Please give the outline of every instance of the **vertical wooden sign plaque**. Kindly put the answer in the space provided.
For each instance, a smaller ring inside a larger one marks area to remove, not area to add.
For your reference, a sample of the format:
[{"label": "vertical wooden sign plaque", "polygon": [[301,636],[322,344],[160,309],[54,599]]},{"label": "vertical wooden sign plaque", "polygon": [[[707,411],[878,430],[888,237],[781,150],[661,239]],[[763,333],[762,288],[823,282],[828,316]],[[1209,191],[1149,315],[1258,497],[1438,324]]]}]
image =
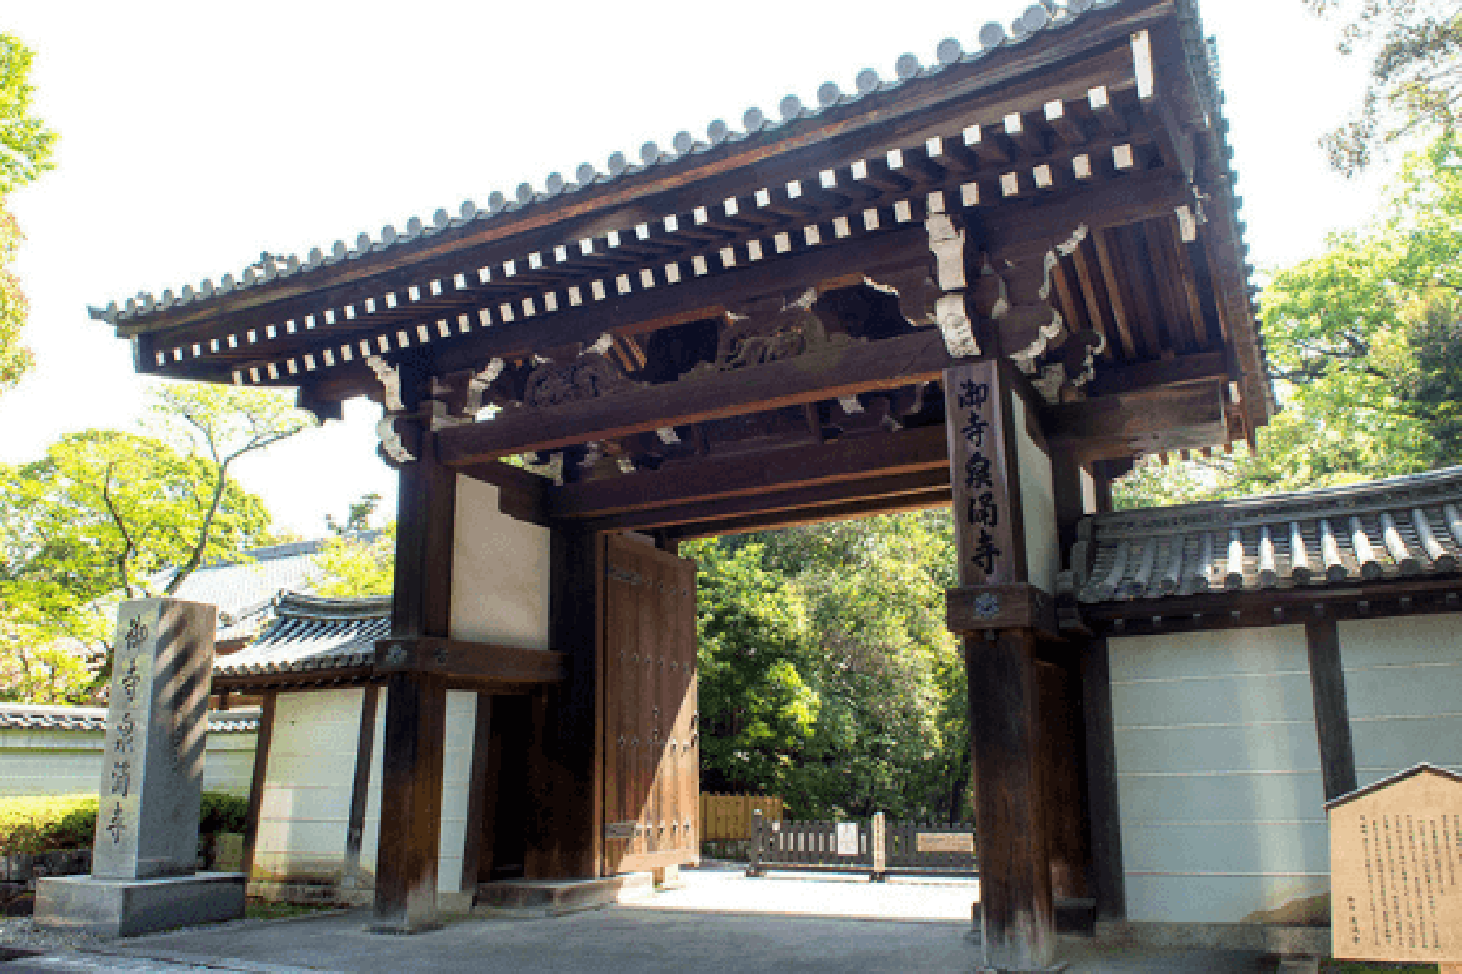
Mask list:
[{"label": "vertical wooden sign plaque", "polygon": [[1026,567],[1014,448],[1010,433],[1011,417],[1010,389],[996,361],[990,360],[945,369],[944,388],[952,485],[952,505],[960,563],[959,576],[962,587],[1011,585],[1026,582]]},{"label": "vertical wooden sign plaque", "polygon": [[1462,972],[1462,776],[1425,763],[1327,803],[1331,838],[1331,902],[1332,952],[1337,959],[1439,963],[1441,971]]}]

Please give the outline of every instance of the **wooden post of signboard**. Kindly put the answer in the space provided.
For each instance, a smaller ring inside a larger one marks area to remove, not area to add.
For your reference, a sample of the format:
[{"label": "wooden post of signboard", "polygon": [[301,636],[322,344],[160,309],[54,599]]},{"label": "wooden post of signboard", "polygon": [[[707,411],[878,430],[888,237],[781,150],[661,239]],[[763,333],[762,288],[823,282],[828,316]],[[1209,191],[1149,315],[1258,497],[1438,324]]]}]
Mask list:
[{"label": "wooden post of signboard", "polygon": [[976,822],[981,838],[979,921],[985,966],[1001,969],[1037,970],[1053,963],[1055,946],[1054,910],[1038,757],[1038,726],[1035,635],[1042,611],[1040,592],[1029,584],[1022,513],[1012,384],[1000,361],[987,360],[946,369],[943,375],[953,504],[961,589],[950,594],[950,628],[963,634],[971,714]]},{"label": "wooden post of signboard", "polygon": [[1437,963],[1442,972],[1462,972],[1462,776],[1424,763],[1327,803],[1331,840],[1332,953],[1337,959]]}]

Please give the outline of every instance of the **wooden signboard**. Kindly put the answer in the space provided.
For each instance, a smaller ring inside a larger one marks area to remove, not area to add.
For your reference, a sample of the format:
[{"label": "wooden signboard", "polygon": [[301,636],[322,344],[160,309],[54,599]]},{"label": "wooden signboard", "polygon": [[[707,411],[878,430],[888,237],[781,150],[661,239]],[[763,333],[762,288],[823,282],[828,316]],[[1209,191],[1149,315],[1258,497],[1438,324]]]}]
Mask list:
[{"label": "wooden signboard", "polygon": [[858,824],[854,822],[842,822],[837,824],[837,852],[839,856],[856,856],[859,852],[859,831]]},{"label": "wooden signboard", "polygon": [[1462,776],[1424,764],[1327,803],[1331,837],[1332,951],[1337,959],[1439,963],[1441,971],[1462,974],[1462,819]]},{"label": "wooden signboard", "polygon": [[928,852],[935,853],[958,853],[973,854],[975,850],[973,833],[921,833],[916,834],[916,851],[920,853]]}]

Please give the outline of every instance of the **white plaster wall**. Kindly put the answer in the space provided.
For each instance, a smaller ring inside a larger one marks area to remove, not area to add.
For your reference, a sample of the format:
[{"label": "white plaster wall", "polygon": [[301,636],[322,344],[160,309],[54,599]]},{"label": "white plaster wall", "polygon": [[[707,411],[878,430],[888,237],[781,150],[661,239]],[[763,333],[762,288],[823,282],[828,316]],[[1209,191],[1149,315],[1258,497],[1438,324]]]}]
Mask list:
[{"label": "white plaster wall", "polygon": [[450,633],[453,638],[539,649],[549,649],[549,530],[508,517],[498,510],[498,488],[459,474],[457,483]]},{"label": "white plaster wall", "polygon": [[1020,475],[1021,504],[1027,553],[1028,575],[1032,584],[1049,594],[1054,594],[1060,565],[1059,547],[1054,500],[1053,476],[1050,459],[1036,444],[1028,430],[1025,403],[1019,396],[1013,396],[1014,424],[1018,441],[1017,452]]},{"label": "white plaster wall", "polygon": [[[443,784],[438,871],[438,889],[442,892],[454,892],[460,890],[476,715],[477,695],[474,691],[448,691],[443,768]],[[375,736],[367,798],[360,862],[364,886],[373,886],[381,824],[382,745],[388,694],[383,691],[378,705]]]},{"label": "white plaster wall", "polygon": [[[97,794],[100,784],[105,732],[43,729],[0,731],[0,796]],[[249,790],[257,735],[252,733],[217,733],[208,735],[206,744],[203,789],[246,796]]]},{"label": "white plaster wall", "polygon": [[1283,627],[1110,639],[1115,743],[1128,918],[1135,921],[1238,922],[1251,914],[1329,892],[1329,844],[1304,627]]},{"label": "white plaster wall", "polygon": [[1096,483],[1092,475],[1083,467],[1079,472],[1079,476],[1082,500],[1082,508],[1085,513],[1095,513],[1097,509]]},{"label": "white plaster wall", "polygon": [[1462,774],[1462,613],[1339,622],[1338,626],[1358,784],[1363,786],[1424,761]]},{"label": "white plaster wall", "polygon": [[255,857],[255,878],[299,879],[314,876],[339,879],[343,863],[364,690],[357,688],[279,693],[276,699],[274,725],[261,802]]}]

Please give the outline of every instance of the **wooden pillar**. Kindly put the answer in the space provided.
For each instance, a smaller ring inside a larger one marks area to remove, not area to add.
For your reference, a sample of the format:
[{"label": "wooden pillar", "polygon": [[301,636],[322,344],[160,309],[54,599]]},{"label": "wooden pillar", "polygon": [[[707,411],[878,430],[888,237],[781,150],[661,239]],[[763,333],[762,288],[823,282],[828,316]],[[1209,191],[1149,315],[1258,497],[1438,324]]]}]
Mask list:
[{"label": "wooden pillar", "polygon": [[364,824],[375,745],[375,727],[380,691],[375,685],[364,688],[358,731],[357,749],[347,830],[342,886],[346,889],[358,889],[360,876],[359,866],[363,842]]},{"label": "wooden pillar", "polygon": [[[383,752],[382,809],[372,930],[406,933],[432,928],[438,924],[436,903],[446,698],[445,685],[438,676],[420,672],[394,672],[388,677]],[[398,458],[400,479],[392,621],[392,636],[449,636],[456,473],[437,463],[434,436],[420,419],[397,418],[396,429],[407,428],[414,457]],[[416,410],[426,397],[430,375],[426,365],[407,361],[397,367],[401,405]]]},{"label": "wooden pillar", "polygon": [[530,822],[525,864],[527,878],[582,878],[599,876],[602,854],[601,763],[599,759],[599,654],[604,565],[601,551],[604,539],[596,533],[561,527],[552,528],[550,563],[550,639],[552,648],[569,656],[570,670],[567,681],[534,697],[529,775],[537,806]]},{"label": "wooden pillar", "polygon": [[1051,608],[1049,597],[1029,584],[1013,385],[1005,363],[989,360],[946,369],[943,376],[960,589],[950,593],[950,628],[964,635],[975,784],[975,812],[981,880],[980,923],[985,965],[999,969],[1028,970],[1049,967],[1055,955],[1055,934],[1046,815],[1042,800],[1036,636]]},{"label": "wooden pillar", "polygon": [[1325,798],[1329,801],[1356,790],[1358,786],[1337,624],[1333,618],[1306,620],[1306,634],[1316,725]]},{"label": "wooden pillar", "polygon": [[1117,782],[1114,728],[1108,643],[1105,638],[1091,640],[1082,653],[1082,682],[1086,735],[1087,803],[1092,855],[1091,894],[1095,899],[1097,918],[1103,920],[1120,920],[1126,918],[1125,887]]},{"label": "wooden pillar", "polygon": [[276,697],[275,691],[267,691],[263,694],[246,817],[244,844],[241,867],[247,882],[252,875],[256,850],[262,800],[272,742]]},{"label": "wooden pillar", "polygon": [[965,654],[971,705],[971,732],[974,743],[975,810],[981,890],[981,932],[986,965],[999,969],[1030,970],[1050,966],[1055,946],[1054,914],[1037,753],[1038,718],[1034,635],[1030,631],[1012,630],[986,636],[965,637]]}]

